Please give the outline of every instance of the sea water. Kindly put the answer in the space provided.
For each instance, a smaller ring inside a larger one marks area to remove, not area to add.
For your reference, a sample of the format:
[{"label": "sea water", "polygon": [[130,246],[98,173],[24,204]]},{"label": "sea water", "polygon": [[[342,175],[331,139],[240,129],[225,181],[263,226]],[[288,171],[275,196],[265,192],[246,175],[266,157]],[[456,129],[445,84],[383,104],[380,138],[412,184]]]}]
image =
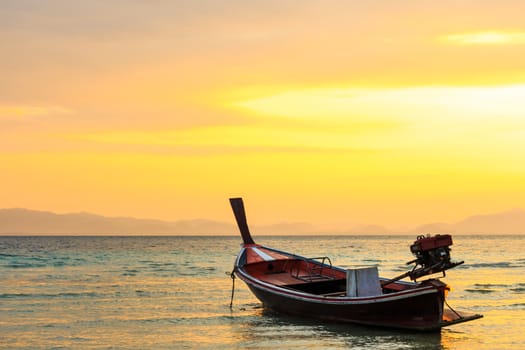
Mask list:
[{"label": "sea water", "polygon": [[[280,315],[265,310],[239,278],[235,282],[233,305],[231,309],[232,280],[230,274],[241,240],[236,237],[0,237],[0,349],[361,349],[525,349],[525,236],[485,236],[455,235],[452,250],[453,260],[464,260],[465,264],[447,272],[445,280],[452,288],[447,302],[454,308],[484,314],[484,318],[446,328],[436,333],[419,333],[321,322]],[[405,262],[412,259],[409,248],[415,236],[372,236],[256,237],[258,243],[311,257],[328,256],[334,265],[346,267],[376,265],[382,277],[393,277],[407,270]]]}]

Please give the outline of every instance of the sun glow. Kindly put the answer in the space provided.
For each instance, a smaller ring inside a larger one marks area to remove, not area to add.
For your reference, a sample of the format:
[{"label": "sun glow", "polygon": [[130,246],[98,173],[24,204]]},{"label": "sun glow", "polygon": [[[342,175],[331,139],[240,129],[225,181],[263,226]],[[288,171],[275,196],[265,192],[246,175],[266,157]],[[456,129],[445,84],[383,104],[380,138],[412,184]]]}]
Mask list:
[{"label": "sun glow", "polygon": [[390,89],[334,88],[297,90],[280,92],[270,95],[234,103],[234,106],[240,107],[261,115],[300,119],[351,120],[426,119],[430,118],[449,119],[477,119],[485,117],[505,117],[520,118],[525,116],[523,107],[525,99],[525,85],[511,85],[509,86],[470,87],[417,87]]},{"label": "sun glow", "polygon": [[479,32],[447,35],[442,37],[442,41],[448,42],[460,45],[498,45],[511,44],[520,45],[525,44],[525,32],[514,32],[492,31],[487,31],[483,32]]}]

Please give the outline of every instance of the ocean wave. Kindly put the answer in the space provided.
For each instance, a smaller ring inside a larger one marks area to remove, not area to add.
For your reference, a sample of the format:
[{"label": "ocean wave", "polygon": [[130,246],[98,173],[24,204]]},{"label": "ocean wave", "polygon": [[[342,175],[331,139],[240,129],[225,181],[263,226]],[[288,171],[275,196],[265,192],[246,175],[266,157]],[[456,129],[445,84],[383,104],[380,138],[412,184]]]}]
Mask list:
[{"label": "ocean wave", "polygon": [[178,276],[185,277],[195,277],[202,276],[199,273],[195,272],[196,273],[184,272],[176,272],[177,277]]},{"label": "ocean wave", "polygon": [[32,256],[14,255],[8,254],[2,254],[2,259],[4,262],[1,267],[8,268],[18,269],[23,268],[31,268],[52,267],[75,266],[79,266],[85,264],[87,260],[80,258],[76,257],[62,256],[48,256],[50,257]]},{"label": "ocean wave", "polygon": [[490,289],[465,289],[466,292],[473,293],[485,294],[492,293],[496,292],[496,290]]},{"label": "ocean wave", "polygon": [[503,261],[505,262],[484,263],[474,263],[466,265],[462,265],[459,267],[465,269],[474,268],[515,268],[522,267],[522,264],[516,264],[512,262],[511,262]]},{"label": "ocean wave", "polygon": [[504,288],[510,286],[506,284],[500,284],[482,283],[478,283],[474,284],[475,287],[484,288]]},{"label": "ocean wave", "polygon": [[151,264],[135,266],[123,266],[119,272],[121,276],[135,276],[139,275],[150,276],[161,276],[165,277],[184,276],[208,276],[213,275],[222,270],[214,266],[181,265],[172,263],[151,263]]},{"label": "ocean wave", "polygon": [[475,283],[472,288],[465,289],[466,292],[471,293],[487,294],[496,292],[496,291],[507,288],[509,286],[505,284],[478,283]]},{"label": "ocean wave", "polygon": [[487,294],[497,292],[510,292],[520,294],[525,292],[525,283],[507,284],[503,284],[481,283],[477,283],[471,286],[474,288],[468,288],[464,290],[467,292],[472,293]]},{"label": "ocean wave", "polygon": [[[210,315],[202,316],[197,314],[191,317],[183,317],[177,318],[165,319],[165,321],[175,324],[188,324],[192,325],[205,323],[206,324],[222,324],[225,322],[230,322],[233,320],[238,320],[244,316],[236,315]],[[251,315],[245,316],[246,317],[254,317]]]},{"label": "ocean wave", "polygon": [[525,309],[525,303],[517,303],[509,305],[511,308],[521,309]]},{"label": "ocean wave", "polygon": [[12,254],[0,253],[0,258],[4,258],[5,257],[7,258],[18,257],[18,255]]},{"label": "ocean wave", "polygon": [[35,294],[19,293],[6,293],[0,294],[0,299],[22,298],[33,299],[42,299],[65,298],[76,298],[81,297],[98,298],[106,295],[94,292],[62,292],[54,294],[48,293],[39,293]]},{"label": "ocean wave", "polygon": [[35,296],[31,294],[19,293],[2,293],[4,294],[0,294],[0,299],[19,298],[31,298]]},{"label": "ocean wave", "polygon": [[401,272],[405,272],[409,270],[411,268],[404,266],[399,266],[392,268],[392,271]]},{"label": "ocean wave", "polygon": [[14,261],[16,262],[11,262],[4,265],[4,267],[9,268],[15,269],[24,268],[29,268],[44,267],[48,266],[44,263],[36,263],[22,262],[18,262]]},{"label": "ocean wave", "polygon": [[468,307],[469,311],[483,313],[488,312],[492,312],[497,310],[498,312],[507,311],[516,311],[525,310],[525,303],[521,302],[507,302],[502,300],[501,302],[496,305],[493,304],[489,305],[484,304],[480,305],[472,305]]},{"label": "ocean wave", "polygon": [[520,294],[525,293],[525,283],[517,283],[513,285],[512,284],[512,288],[510,288],[510,292],[511,291],[514,293]]}]

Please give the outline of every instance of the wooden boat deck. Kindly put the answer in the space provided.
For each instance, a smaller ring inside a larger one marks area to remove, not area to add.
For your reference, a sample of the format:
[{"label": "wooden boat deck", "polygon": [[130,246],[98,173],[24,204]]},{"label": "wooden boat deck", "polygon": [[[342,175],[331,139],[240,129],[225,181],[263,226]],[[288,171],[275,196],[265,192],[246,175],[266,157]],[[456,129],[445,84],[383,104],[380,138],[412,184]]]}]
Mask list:
[{"label": "wooden boat deck", "polygon": [[[346,295],[346,272],[334,269],[329,266],[317,264],[309,260],[293,259],[288,258],[268,261],[261,261],[249,264],[245,266],[246,271],[255,278],[261,281],[278,286],[288,288],[318,295],[333,296],[342,296]],[[415,286],[399,283],[391,283],[382,288],[382,293],[386,294],[414,288]]]},{"label": "wooden boat deck", "polygon": [[245,266],[246,270],[249,274],[262,281],[276,285],[286,285],[308,283],[338,279],[346,279],[345,273],[331,268],[330,266],[317,264],[310,261],[299,259],[282,259],[278,260],[256,262]]},{"label": "wooden boat deck", "polygon": [[307,282],[291,275],[289,272],[282,272],[278,273],[275,273],[260,275],[257,276],[260,280],[269,283],[280,286],[292,284],[307,283]]}]

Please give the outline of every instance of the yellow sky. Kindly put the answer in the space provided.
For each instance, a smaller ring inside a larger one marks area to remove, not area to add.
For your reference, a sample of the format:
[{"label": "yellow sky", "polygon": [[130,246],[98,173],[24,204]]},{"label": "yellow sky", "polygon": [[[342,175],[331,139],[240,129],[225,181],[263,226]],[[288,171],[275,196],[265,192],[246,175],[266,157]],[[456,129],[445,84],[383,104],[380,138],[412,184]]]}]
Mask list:
[{"label": "yellow sky", "polygon": [[109,216],[130,216],[171,220],[201,218],[232,222],[228,197],[244,196],[251,223],[308,222],[326,229],[343,230],[357,224],[375,224],[393,228],[432,222],[453,222],[472,215],[525,207],[525,4],[521,1],[224,1],[90,2],[82,1],[4,1],[0,8],[0,208],[19,207],[60,212],[86,211]]}]

